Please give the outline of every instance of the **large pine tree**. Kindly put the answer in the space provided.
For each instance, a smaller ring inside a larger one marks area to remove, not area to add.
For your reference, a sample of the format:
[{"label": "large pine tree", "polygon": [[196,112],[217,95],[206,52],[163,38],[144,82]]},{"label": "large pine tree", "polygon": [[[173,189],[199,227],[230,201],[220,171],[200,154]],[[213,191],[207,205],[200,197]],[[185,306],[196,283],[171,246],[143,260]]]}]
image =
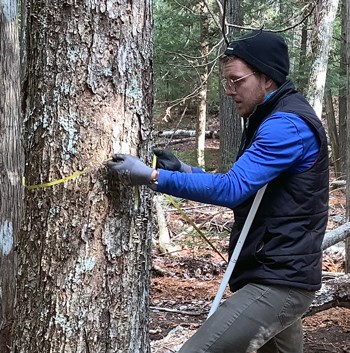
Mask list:
[{"label": "large pine tree", "polygon": [[25,197],[26,221],[19,243],[20,261],[17,310],[15,352],[27,353],[48,352],[53,353],[88,352],[149,353],[148,336],[148,309],[151,231],[150,194],[146,188],[135,189],[125,188],[107,177],[104,162],[115,152],[134,153],[147,160],[149,149],[152,95],[151,56],[151,16],[150,1],[92,2],[29,0],[27,6],[27,79],[24,85],[25,150],[26,162],[25,172],[27,184],[34,185],[60,179],[77,171],[87,170],[84,174],[70,181],[52,186],[28,190]]}]

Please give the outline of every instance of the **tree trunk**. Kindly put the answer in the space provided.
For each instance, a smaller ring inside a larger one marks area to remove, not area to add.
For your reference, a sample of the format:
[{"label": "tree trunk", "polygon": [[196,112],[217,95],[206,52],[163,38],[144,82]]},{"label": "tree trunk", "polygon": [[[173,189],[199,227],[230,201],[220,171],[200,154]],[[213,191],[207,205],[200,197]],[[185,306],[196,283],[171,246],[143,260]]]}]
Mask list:
[{"label": "tree trunk", "polygon": [[0,353],[9,352],[12,340],[11,327],[13,320],[13,313],[16,288],[17,262],[15,249],[22,213],[22,207],[23,189],[21,185],[21,178],[23,174],[23,158],[21,146],[21,137],[19,113],[20,100],[19,95],[20,91],[19,64],[19,47],[17,21],[16,0],[7,1],[0,0],[0,128],[1,132],[0,147],[0,163],[1,167],[0,182],[0,297]]},{"label": "tree trunk", "polygon": [[320,119],[322,115],[322,106],[327,69],[329,52],[330,50],[332,41],[333,25],[337,10],[339,0],[319,0],[318,4],[316,7],[314,32],[313,35],[314,41],[313,45],[314,49],[314,57],[310,75],[308,92],[307,97],[311,105]]},{"label": "tree trunk", "polygon": [[20,26],[19,30],[20,50],[20,67],[21,87],[22,87],[27,76],[26,68],[27,68],[26,62],[27,58],[27,39],[29,34],[27,28],[27,6],[26,1],[23,0],[19,2],[20,4]]},{"label": "tree trunk", "polygon": [[[236,108],[233,102],[232,98],[228,97],[222,85],[219,86],[220,104],[219,110],[220,122],[220,161],[219,172],[226,172],[232,165],[236,157],[240,142],[242,133],[242,123]],[[228,23],[239,24],[240,22],[240,0],[227,1],[227,10],[226,14]],[[234,34],[238,35],[238,31],[231,28],[228,32],[228,37],[230,41],[233,40],[232,35]],[[220,64],[220,75],[219,79],[222,80],[222,64]]]},{"label": "tree trunk", "polygon": [[[298,79],[297,83],[298,87],[298,90],[304,94],[305,94],[307,83],[306,61],[307,57],[307,53],[308,31],[308,18],[307,16],[301,26],[301,38],[299,58],[298,69]],[[305,6],[306,4],[307,5],[308,0],[304,0],[303,3],[304,7],[305,5],[303,16],[303,17],[307,15],[310,11],[310,7],[312,4],[308,5],[310,6]]]},{"label": "tree trunk", "polygon": [[338,132],[336,124],[336,120],[335,115],[332,94],[330,90],[326,90],[324,98],[325,112],[325,116],[327,121],[328,133],[330,141],[332,154],[331,155],[331,159],[334,166],[335,172],[337,176],[340,171],[339,143]]},{"label": "tree trunk", "polygon": [[27,99],[24,106],[25,130],[26,179],[28,184],[38,184],[65,177],[76,171],[87,170],[84,174],[70,181],[49,187],[27,190],[25,198],[26,220],[19,244],[19,268],[14,353],[57,353],[86,352],[149,353],[148,322],[151,230],[151,198],[148,189],[123,187],[116,179],[107,177],[104,162],[115,152],[138,154],[147,163],[150,146],[152,91],[151,62],[151,1],[129,0],[121,2],[102,1],[98,2],[53,1],[29,0],[28,5],[28,78],[25,95]]},{"label": "tree trunk", "polygon": [[[346,26],[345,30],[346,50],[346,63],[347,91],[347,116],[349,116],[350,108],[350,22],[350,5],[349,1],[345,1],[345,20]],[[347,139],[347,144],[346,152],[347,150],[346,167],[346,213],[347,221],[350,221],[350,147],[350,119],[347,119],[346,123]],[[350,239],[348,238],[345,243],[345,272],[350,274]]]},{"label": "tree trunk", "polygon": [[199,167],[205,168],[205,133],[206,125],[207,111],[208,71],[208,64],[209,44],[208,40],[209,32],[209,16],[208,9],[205,3],[201,1],[200,6],[200,14],[201,40],[200,44],[201,50],[201,55],[203,59],[203,66],[202,71],[200,75],[200,80],[201,88],[199,92],[198,105],[197,128],[196,142],[197,146],[197,162]]},{"label": "tree trunk", "polygon": [[[339,92],[339,119],[338,117],[339,141],[340,175],[336,176],[342,178],[346,172],[346,156],[347,146],[346,141],[347,131],[346,127],[347,121],[347,90],[346,85],[344,87],[340,87]],[[346,77],[346,43],[345,39],[346,35],[345,33],[348,23],[345,17],[346,12],[345,9],[345,5],[347,0],[341,0],[342,31],[340,47],[340,69],[339,75],[342,77]]]}]

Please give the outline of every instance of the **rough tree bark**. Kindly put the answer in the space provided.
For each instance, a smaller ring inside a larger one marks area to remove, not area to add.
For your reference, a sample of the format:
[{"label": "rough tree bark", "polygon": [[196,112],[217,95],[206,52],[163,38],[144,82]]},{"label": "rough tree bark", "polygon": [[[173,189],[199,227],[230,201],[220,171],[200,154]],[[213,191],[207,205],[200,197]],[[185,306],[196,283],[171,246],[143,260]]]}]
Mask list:
[{"label": "rough tree bark", "polygon": [[[232,165],[235,159],[240,143],[242,131],[242,122],[237,111],[232,99],[226,95],[224,88],[220,85],[219,89],[220,101],[219,111],[220,121],[220,161],[219,172],[226,172]],[[236,24],[240,24],[240,0],[227,1],[226,17],[227,23]],[[231,27],[228,27],[228,31],[227,35],[230,42],[233,40],[232,35],[234,34],[238,35],[238,32]],[[222,78],[222,63],[220,65],[220,81]],[[223,49],[227,48],[225,43],[225,45]],[[224,1],[220,2],[224,4]]]},{"label": "rough tree bark", "polygon": [[1,168],[0,179],[0,352],[4,353],[8,352],[11,345],[11,326],[13,319],[13,313],[16,285],[17,262],[15,250],[22,212],[22,197],[23,190],[20,182],[22,177],[23,169],[19,107],[20,105],[19,48],[16,7],[16,0],[0,0],[0,129],[1,133],[0,146],[0,164]]},{"label": "rough tree bark", "polygon": [[24,109],[25,129],[26,180],[28,184],[38,184],[63,177],[77,171],[88,170],[85,174],[71,181],[50,187],[27,190],[25,195],[26,221],[19,243],[19,268],[14,353],[52,353],[89,352],[142,353],[149,352],[148,333],[148,311],[151,230],[151,197],[147,188],[134,189],[120,185],[115,179],[108,177],[103,163],[115,152],[137,154],[148,163],[152,96],[151,57],[151,4],[149,0],[104,1],[92,2],[28,0],[27,5],[28,47],[26,97]]},{"label": "rough tree bark", "polygon": [[315,12],[315,24],[313,34],[314,41],[313,42],[313,57],[314,55],[309,81],[309,87],[307,95],[308,100],[320,119],[322,115],[322,105],[327,71],[329,51],[330,51],[332,41],[333,25],[338,6],[339,0],[319,0]]}]

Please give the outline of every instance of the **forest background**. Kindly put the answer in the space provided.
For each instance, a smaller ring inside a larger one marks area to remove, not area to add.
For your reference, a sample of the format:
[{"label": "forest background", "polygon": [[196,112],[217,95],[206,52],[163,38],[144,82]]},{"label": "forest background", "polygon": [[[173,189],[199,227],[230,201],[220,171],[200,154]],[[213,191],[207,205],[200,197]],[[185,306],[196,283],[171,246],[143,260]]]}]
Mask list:
[{"label": "forest background", "polygon": [[[284,36],[289,46],[292,66],[290,77],[311,102],[328,131],[332,169],[332,183],[346,190],[344,208],[349,206],[350,144],[349,99],[350,26],[350,6],[347,0],[192,1],[176,0],[127,0],[123,1],[31,0],[0,0],[0,157],[0,206],[0,352],[32,353],[43,352],[93,352],[150,353],[149,331],[152,243],[159,245],[159,208],[164,211],[169,207],[158,201],[147,187],[130,188],[109,177],[104,162],[115,152],[133,153],[151,165],[152,147],[157,146],[171,148],[186,135],[195,135],[195,143],[178,149],[181,159],[210,171],[225,171],[233,163],[241,132],[241,124],[231,100],[227,99],[221,85],[221,69],[218,58],[228,43],[250,29],[273,30]],[[335,242],[348,236],[348,211],[341,219]],[[219,136],[218,152],[205,148],[213,136]],[[349,254],[343,269],[349,273]],[[177,132],[190,127],[192,131]]]}]

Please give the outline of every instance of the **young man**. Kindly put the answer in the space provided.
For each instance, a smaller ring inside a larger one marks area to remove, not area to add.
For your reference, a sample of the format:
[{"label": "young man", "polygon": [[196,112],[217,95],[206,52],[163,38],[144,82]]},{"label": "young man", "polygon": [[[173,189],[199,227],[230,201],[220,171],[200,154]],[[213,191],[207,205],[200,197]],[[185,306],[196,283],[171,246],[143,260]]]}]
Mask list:
[{"label": "young man", "polygon": [[149,185],[157,191],[197,201],[233,208],[235,222],[230,236],[229,253],[232,254],[256,193],[264,184],[268,185],[230,280],[230,288],[233,293],[202,326],[196,333],[181,349],[180,353],[243,353],[247,352],[272,353],[303,353],[303,338],[301,318],[313,300],[315,291],[321,287],[321,245],[326,228],[328,212],[328,156],[326,136],[320,121],[311,107],[286,78],[289,72],[289,62],[288,49],[283,39],[271,32],[253,31],[228,46],[223,57],[223,83],[227,94],[232,97],[240,114],[245,119],[245,127],[241,145],[236,162],[226,174],[209,174],[185,164],[168,152],[158,151],[158,171],[148,167],[135,157],[128,155],[115,155],[109,165],[111,170],[124,176],[131,185]]}]

